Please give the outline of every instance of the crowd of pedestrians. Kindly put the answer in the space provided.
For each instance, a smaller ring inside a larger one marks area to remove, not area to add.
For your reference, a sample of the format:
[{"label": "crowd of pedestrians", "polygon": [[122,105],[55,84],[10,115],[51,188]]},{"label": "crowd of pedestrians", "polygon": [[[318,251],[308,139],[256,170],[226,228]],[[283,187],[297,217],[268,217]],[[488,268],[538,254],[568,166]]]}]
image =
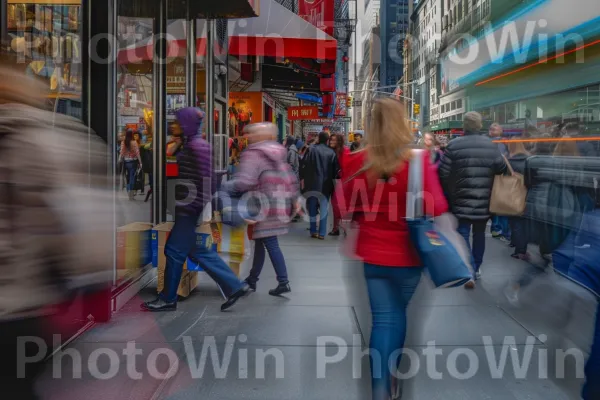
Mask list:
[{"label": "crowd of pedestrians", "polygon": [[[458,222],[458,230],[470,252],[473,275],[464,287],[474,290],[485,269],[486,234],[489,226],[492,235],[514,248],[512,257],[523,262],[523,277],[508,286],[507,295],[513,304],[518,302],[518,292],[532,281],[526,270],[531,258],[529,251],[534,245],[551,266],[596,294],[600,293],[599,243],[598,214],[598,178],[600,174],[599,150],[592,143],[573,139],[580,135],[577,125],[568,125],[533,145],[519,137],[507,141],[500,124],[495,124],[484,134],[482,116],[474,111],[464,114],[464,135],[441,147],[432,133],[424,134],[424,151],[414,152],[415,140],[402,103],[391,99],[375,100],[366,137],[358,136],[349,148],[343,135],[322,131],[315,140],[304,144],[299,138],[287,137],[283,144],[277,141],[278,129],[271,123],[251,124],[242,130],[249,144],[240,154],[240,167],[218,192],[237,199],[248,193],[266,201],[247,202],[246,208],[238,210],[248,225],[249,238],[255,243],[251,269],[246,279],[240,279],[212,248],[196,243],[196,227],[206,208],[213,205],[218,184],[209,143],[200,134],[205,113],[191,106],[177,111],[179,179],[187,183],[176,187],[175,222],[165,246],[166,263],[164,288],[157,298],[140,306],[149,312],[177,310],[177,290],[187,257],[199,263],[227,296],[220,310],[228,310],[257,287],[267,253],[276,272],[277,286],[268,293],[276,297],[291,292],[285,256],[279,244],[279,238],[288,232],[290,223],[301,213],[301,198],[305,198],[311,238],[326,240],[329,212],[332,208],[334,224],[330,236],[341,235],[341,220],[351,220],[358,231],[351,251],[362,261],[372,316],[370,350],[379,355],[371,358],[373,400],[388,400],[401,383],[385,370],[398,368],[401,358],[393,355],[403,348],[409,319],[406,311],[426,269],[407,223],[411,167],[416,159],[423,167],[420,185],[428,196],[427,216],[435,218],[452,213]],[[47,114],[42,111],[37,85],[16,73],[0,70],[0,105],[2,181],[1,247],[3,269],[7,272],[0,286],[0,324],[5,337],[0,343],[8,361],[2,362],[2,385],[19,398],[35,398],[33,386],[41,363],[33,363],[24,380],[15,379],[15,343],[21,335],[44,335],[41,325],[49,306],[69,298],[71,287],[65,286],[64,278],[90,274],[96,276],[104,264],[100,252],[81,254],[95,246],[65,239],[66,230],[59,222],[81,214],[90,217],[100,212],[104,198],[96,194],[78,200],[92,211],[78,214],[77,207],[65,211],[49,200],[58,188],[69,194],[73,188],[109,187],[95,168],[107,159],[97,144],[89,142],[86,131],[70,120],[57,118],[59,140],[41,139]],[[508,215],[493,215],[491,209],[496,181],[507,174],[520,175],[527,194],[524,212]],[[597,318],[594,340],[586,366],[586,381],[582,396],[584,400],[600,399],[600,326]],[[127,131],[119,151],[131,182],[143,163],[133,132]],[[36,152],[43,160],[16,156],[46,143],[50,146]],[[97,287],[105,288],[108,278],[95,282]],[[93,172],[91,178],[77,173],[84,170]],[[81,154],[95,156],[87,162]],[[95,219],[89,226],[100,226]]]}]

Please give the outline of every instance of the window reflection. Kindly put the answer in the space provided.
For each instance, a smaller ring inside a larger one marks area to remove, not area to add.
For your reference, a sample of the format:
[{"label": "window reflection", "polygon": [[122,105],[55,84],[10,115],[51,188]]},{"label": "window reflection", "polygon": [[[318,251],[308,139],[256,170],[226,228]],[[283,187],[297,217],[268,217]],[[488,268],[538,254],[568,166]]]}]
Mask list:
[{"label": "window reflection", "polygon": [[46,82],[49,90],[47,105],[49,109],[81,119],[81,99],[82,83],[80,31],[81,27],[81,0],[52,0],[25,2],[14,0],[8,0],[6,17],[1,23],[6,26],[9,60],[29,75]]}]

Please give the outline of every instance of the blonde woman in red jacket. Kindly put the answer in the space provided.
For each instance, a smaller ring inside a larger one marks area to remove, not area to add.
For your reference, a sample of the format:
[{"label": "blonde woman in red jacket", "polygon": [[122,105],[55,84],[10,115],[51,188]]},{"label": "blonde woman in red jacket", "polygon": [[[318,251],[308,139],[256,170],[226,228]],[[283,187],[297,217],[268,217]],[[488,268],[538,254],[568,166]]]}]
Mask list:
[{"label": "blonde woman in red jacket", "polygon": [[[418,255],[410,239],[407,224],[405,220],[408,183],[408,162],[412,155],[411,148],[414,138],[408,125],[403,105],[396,100],[386,99],[375,102],[372,112],[372,122],[366,146],[357,152],[347,155],[344,165],[345,179],[343,190],[344,203],[339,202],[343,212],[351,213],[359,228],[355,251],[356,256],[363,260],[372,316],[372,329],[370,345],[371,352],[375,352],[371,358],[373,400],[387,400],[391,398],[393,382],[391,377],[400,361],[399,349],[403,349],[407,326],[406,309],[419,283],[423,268]],[[449,209],[435,170],[431,165],[430,154],[424,154],[423,188],[428,193],[426,210],[438,217]]]}]

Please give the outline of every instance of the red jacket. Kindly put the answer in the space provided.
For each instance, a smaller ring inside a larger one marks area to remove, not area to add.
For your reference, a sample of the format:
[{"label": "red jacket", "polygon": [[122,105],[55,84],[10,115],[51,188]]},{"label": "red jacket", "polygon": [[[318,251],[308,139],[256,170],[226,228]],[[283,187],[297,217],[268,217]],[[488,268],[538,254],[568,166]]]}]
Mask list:
[{"label": "red jacket", "polygon": [[[366,172],[362,172],[348,182],[347,180],[362,169],[366,160],[367,151],[360,151],[352,154],[346,155],[342,169],[344,177],[343,190],[336,193],[344,193],[338,200],[342,214],[353,213],[353,219],[359,224],[359,231],[355,251],[356,255],[366,263],[384,266],[397,267],[413,267],[422,265],[419,257],[410,240],[407,225],[404,219],[406,214],[406,203],[408,184],[408,169],[404,163],[393,178],[372,187],[368,185]],[[424,190],[431,194],[433,209],[433,216],[438,216],[448,211],[448,205],[444,195],[436,172],[430,161],[429,154],[424,153],[425,164],[424,181]]]}]

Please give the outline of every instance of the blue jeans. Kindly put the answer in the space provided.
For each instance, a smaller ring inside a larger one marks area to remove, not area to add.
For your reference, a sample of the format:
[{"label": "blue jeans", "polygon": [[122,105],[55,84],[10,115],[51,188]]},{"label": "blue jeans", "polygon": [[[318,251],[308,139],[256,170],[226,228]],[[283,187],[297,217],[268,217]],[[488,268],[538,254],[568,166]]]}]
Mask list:
[{"label": "blue jeans", "polygon": [[493,233],[495,232],[500,233],[502,230],[502,228],[499,222],[499,218],[501,217],[496,216],[492,216],[491,221],[491,232]]},{"label": "blue jeans", "polygon": [[[482,264],[485,251],[486,242],[485,233],[487,225],[487,220],[472,220],[460,219],[459,222],[458,231],[465,240],[468,246],[471,250],[473,265],[475,272],[478,272]],[[470,243],[471,229],[473,238],[472,247]]]},{"label": "blue jeans", "polygon": [[202,268],[221,288],[224,294],[228,297],[242,289],[243,284],[230,268],[218,255],[214,250],[196,246],[196,227],[199,216],[176,215],[174,224],[165,246],[166,263],[164,288],[160,295],[166,302],[176,302],[178,298],[177,291],[183,271],[184,262],[189,257],[200,264]]},{"label": "blue jeans", "polygon": [[286,265],[284,257],[279,245],[277,236],[255,239],[255,248],[252,268],[249,275],[248,280],[249,283],[257,283],[265,261],[265,248],[276,272],[278,283],[289,283],[288,278]]},{"label": "blue jeans", "polygon": [[491,232],[496,232],[500,234],[506,238],[510,240],[511,238],[511,228],[509,222],[509,218],[504,216],[492,216]]},{"label": "blue jeans", "polygon": [[422,267],[387,267],[364,263],[364,268],[372,316],[372,329],[370,343],[370,348],[372,353],[370,358],[371,366],[373,400],[389,399],[391,392],[391,372],[395,372],[392,368],[398,368],[400,358],[397,352],[403,348],[407,329],[407,307],[421,279]]},{"label": "blue jeans", "polygon": [[310,218],[310,231],[311,235],[317,234],[317,214],[320,213],[319,230],[318,234],[324,238],[327,234],[327,224],[328,214],[329,198],[323,196],[315,197],[317,196],[312,196],[307,199],[307,205],[308,211]]},{"label": "blue jeans", "polygon": [[137,160],[133,160],[131,161],[126,161],[124,162],[124,166],[126,170],[128,180],[127,185],[127,190],[128,192],[134,190],[135,184],[135,176],[138,166],[138,162]]}]

